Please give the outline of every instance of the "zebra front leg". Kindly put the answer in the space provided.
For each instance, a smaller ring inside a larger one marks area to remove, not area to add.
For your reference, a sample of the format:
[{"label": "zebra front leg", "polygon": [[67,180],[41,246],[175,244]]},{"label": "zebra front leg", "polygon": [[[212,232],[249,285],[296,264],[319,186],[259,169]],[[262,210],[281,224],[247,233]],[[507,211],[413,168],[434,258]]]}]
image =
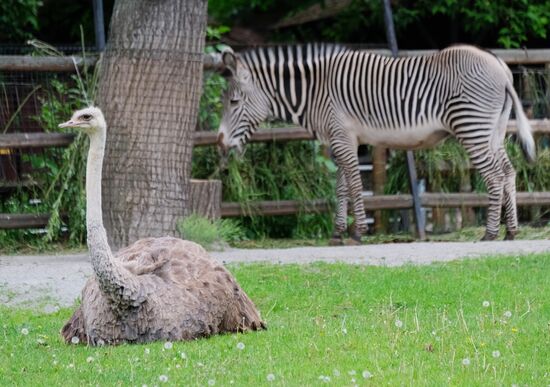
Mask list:
[{"label": "zebra front leg", "polygon": [[337,203],[335,219],[335,229],[328,245],[344,245],[343,236],[346,229],[347,223],[348,201],[348,187],[343,169],[338,165],[337,172],[337,180],[336,193]]},{"label": "zebra front leg", "polygon": [[[347,188],[348,196],[353,208],[354,221],[355,227],[351,235],[352,244],[361,244],[361,236],[367,232],[367,223],[362,194],[362,184],[359,173],[357,153],[357,148],[355,141],[339,138],[338,141],[333,141],[334,143],[332,147],[334,156],[339,168],[343,170],[347,184]],[[345,212],[344,215],[344,223],[342,224],[345,228]]]},{"label": "zebra front leg", "polygon": [[500,153],[502,160],[502,169],[504,173],[503,192],[504,190],[504,207],[506,223],[506,231],[505,240],[513,240],[518,232],[517,205],[516,204],[516,173],[503,147]]}]

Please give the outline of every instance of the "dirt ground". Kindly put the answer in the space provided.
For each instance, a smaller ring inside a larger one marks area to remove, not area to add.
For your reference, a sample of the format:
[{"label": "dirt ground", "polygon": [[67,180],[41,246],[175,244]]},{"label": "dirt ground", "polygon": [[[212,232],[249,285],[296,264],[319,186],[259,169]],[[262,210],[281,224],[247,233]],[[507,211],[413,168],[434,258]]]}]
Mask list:
[{"label": "dirt ground", "polygon": [[[519,241],[475,242],[424,242],[337,247],[310,247],[283,249],[232,249],[221,252],[211,252],[213,257],[225,263],[238,263],[265,262],[279,264],[322,262],[341,262],[355,264],[386,266],[398,266],[406,264],[419,264],[419,265],[500,254],[505,255],[514,255],[532,253],[550,252],[550,240],[517,240]],[[89,260],[85,253],[75,255],[11,256],[0,256],[0,303],[11,306],[16,305],[37,308],[46,312],[52,312],[63,306],[72,305],[78,297],[85,282],[92,272]]]}]

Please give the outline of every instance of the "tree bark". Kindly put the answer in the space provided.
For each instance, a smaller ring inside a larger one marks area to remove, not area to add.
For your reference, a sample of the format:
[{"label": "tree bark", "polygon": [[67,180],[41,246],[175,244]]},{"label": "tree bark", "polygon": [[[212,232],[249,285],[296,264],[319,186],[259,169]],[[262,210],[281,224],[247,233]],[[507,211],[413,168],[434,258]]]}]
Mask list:
[{"label": "tree bark", "polygon": [[103,183],[103,214],[110,244],[116,248],[126,245],[143,237],[154,237],[175,234],[177,220],[185,215],[188,204],[187,189],[190,174],[193,134],[196,124],[198,105],[202,89],[202,61],[206,23],[206,0],[164,0],[160,1],[140,0],[116,0],[111,21],[109,40],[102,61],[98,97],[98,103],[107,120],[108,134]]}]

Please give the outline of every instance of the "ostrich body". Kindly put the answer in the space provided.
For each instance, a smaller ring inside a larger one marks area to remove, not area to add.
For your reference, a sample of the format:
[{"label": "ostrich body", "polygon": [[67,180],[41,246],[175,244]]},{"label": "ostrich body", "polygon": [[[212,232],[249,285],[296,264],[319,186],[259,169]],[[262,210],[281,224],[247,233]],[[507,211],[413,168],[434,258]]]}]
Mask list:
[{"label": "ostrich body", "polygon": [[255,330],[265,328],[256,307],[229,272],[220,264],[211,258],[201,246],[192,242],[170,237],[142,239],[113,255],[107,241],[107,236],[103,225],[101,203],[101,178],[106,136],[106,124],[102,113],[98,108],[91,107],[75,112],[69,121],[58,126],[80,128],[88,134],[90,139],[86,175],[86,201],[87,243],[95,275],[90,278],[83,289],[81,305],[62,329],[62,335],[67,343],[75,337],[89,345],[149,342],[156,340],[189,340],[224,332]]}]

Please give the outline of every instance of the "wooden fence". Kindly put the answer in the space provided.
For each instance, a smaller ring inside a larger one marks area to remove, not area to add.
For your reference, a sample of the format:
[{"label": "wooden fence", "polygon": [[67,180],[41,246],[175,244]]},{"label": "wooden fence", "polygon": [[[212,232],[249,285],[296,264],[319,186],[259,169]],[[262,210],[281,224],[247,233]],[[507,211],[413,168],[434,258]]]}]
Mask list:
[{"label": "wooden fence", "polygon": [[[305,203],[293,200],[283,201],[264,201],[246,204],[230,202],[219,202],[219,210],[214,211],[224,217],[230,217],[252,215],[286,215],[301,212],[324,212],[329,210],[331,204],[324,200],[316,200]],[[97,58],[44,57],[0,56],[0,71],[40,71],[73,72],[75,65],[81,66],[85,63],[92,66]],[[13,149],[55,147],[65,147],[73,141],[75,135],[58,133],[11,133],[9,134],[0,134],[0,152]],[[484,207],[488,205],[487,195],[478,193],[422,193],[421,198],[422,207],[438,208]],[[314,139],[307,131],[299,127],[288,127],[257,131],[251,138],[251,142],[268,142],[304,140]],[[540,50],[491,50],[509,64],[550,64],[550,50]],[[29,228],[45,227],[49,218],[48,214],[0,214],[0,229]],[[365,207],[371,210],[394,209],[413,209],[413,200],[411,195],[378,195],[364,198]],[[517,202],[519,206],[550,206],[550,192],[517,192]],[[194,146],[216,145],[216,132],[198,132],[194,136]],[[550,119],[530,120],[534,133],[550,134]],[[219,55],[204,55],[205,70],[218,70],[222,67]],[[399,55],[418,55],[430,53],[434,51],[401,51]],[[507,131],[513,133],[517,129],[513,120],[508,123]],[[389,50],[372,50],[382,54],[389,54]]]}]

